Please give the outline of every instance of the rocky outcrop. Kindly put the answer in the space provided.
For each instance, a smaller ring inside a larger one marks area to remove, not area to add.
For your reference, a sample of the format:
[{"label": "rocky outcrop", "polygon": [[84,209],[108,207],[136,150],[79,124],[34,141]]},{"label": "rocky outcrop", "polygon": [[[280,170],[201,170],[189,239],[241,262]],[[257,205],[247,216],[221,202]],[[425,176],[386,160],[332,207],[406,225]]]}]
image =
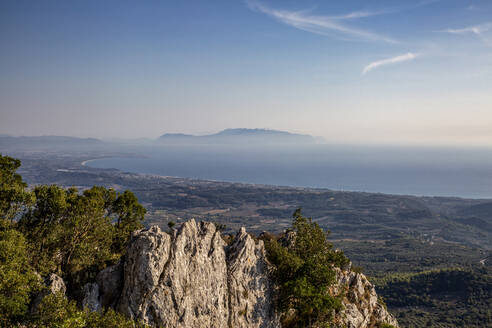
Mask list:
[{"label": "rocky outcrop", "polygon": [[138,320],[158,326],[182,328],[189,327],[227,327],[228,311],[227,269],[225,259],[224,243],[219,232],[215,232],[215,225],[208,223],[196,224],[193,220],[185,223],[178,232],[171,237],[155,226],[146,231],[141,231],[132,238],[132,244],[128,251],[128,257],[124,267],[124,283],[123,292],[118,307],[120,311]]},{"label": "rocky outcrop", "polygon": [[169,256],[171,244],[171,237],[167,234],[162,232],[158,227],[154,226],[148,230],[142,231],[138,231],[133,234],[125,261],[124,266],[124,277],[121,296],[117,306],[118,310],[132,318],[139,319],[149,323],[158,323],[154,308],[153,299],[155,290],[160,287],[161,277]]},{"label": "rocky outcrop", "polygon": [[34,298],[31,305],[30,310],[31,314],[37,314],[39,310],[39,306],[44,298],[49,295],[59,293],[65,295],[66,291],[66,286],[62,278],[52,272],[45,280],[45,286]]},{"label": "rocky outcrop", "polygon": [[281,327],[272,302],[274,287],[268,276],[268,268],[263,241],[256,242],[242,228],[231,245],[227,246],[213,224],[191,220],[185,223],[171,235],[160,230],[157,226],[135,232],[132,236],[125,260],[98,273],[96,283],[87,284],[84,288],[84,305],[95,311],[102,306],[111,306],[130,317],[153,326],[184,328],[189,327],[242,327],[273,328]]},{"label": "rocky outcrop", "polygon": [[87,308],[91,311],[95,312],[100,310],[101,308],[99,293],[99,287],[97,283],[88,283],[84,286],[83,291],[83,293],[84,297],[82,301],[82,307]]},{"label": "rocky outcrop", "polygon": [[228,271],[229,307],[229,327],[253,327],[258,328],[275,327],[279,327],[279,320],[273,306],[274,294],[273,296],[274,287],[272,282],[268,278],[269,267],[266,258],[265,248],[261,239],[257,244],[246,231],[245,228],[241,228],[233,243],[228,249],[227,267]]},{"label": "rocky outcrop", "polygon": [[88,283],[83,287],[82,294],[82,306],[89,309],[91,311],[99,311],[103,308],[115,308],[121,294],[123,286],[123,265],[120,260],[117,264],[106,268],[99,272],[96,278],[96,282]]},{"label": "rocky outcrop", "polygon": [[[280,321],[275,309],[275,286],[269,278],[269,267],[263,242],[254,240],[243,227],[238,233],[230,246],[226,245],[214,224],[190,220],[170,234],[162,231],[156,226],[133,233],[125,258],[115,266],[109,267],[99,273],[95,283],[87,284],[84,288],[84,305],[93,310],[98,310],[102,307],[112,307],[132,318],[154,326],[172,328],[214,327],[219,328],[280,328]],[[374,288],[363,275],[346,270],[336,269],[337,282],[330,290],[334,293],[346,292],[343,302],[346,309],[336,318],[339,324],[348,328],[377,327],[377,323],[389,323],[396,326],[396,320],[379,304]]]},{"label": "rocky outcrop", "polygon": [[114,308],[120,296],[122,290],[121,289],[123,285],[123,262],[119,261],[117,264],[106,268],[99,273],[96,278],[96,282],[98,286],[99,290],[99,298],[100,306],[105,308],[110,307]]},{"label": "rocky outcrop", "polygon": [[398,327],[396,319],[387,311],[385,307],[378,299],[374,286],[370,283],[365,275],[348,270],[343,270],[335,267],[336,279],[336,284],[329,289],[334,296],[343,292],[345,294],[342,301],[344,308],[337,319],[339,325],[348,328],[357,328],[376,327],[383,323],[389,324]]}]

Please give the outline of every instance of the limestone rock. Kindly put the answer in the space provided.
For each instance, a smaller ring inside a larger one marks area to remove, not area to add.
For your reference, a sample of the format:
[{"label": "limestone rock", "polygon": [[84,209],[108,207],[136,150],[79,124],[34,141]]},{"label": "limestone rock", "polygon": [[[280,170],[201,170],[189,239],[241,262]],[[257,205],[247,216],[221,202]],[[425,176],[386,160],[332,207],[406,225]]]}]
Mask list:
[{"label": "limestone rock", "polygon": [[[231,245],[227,246],[213,223],[200,223],[190,220],[170,234],[162,231],[157,226],[133,232],[125,257],[119,263],[100,272],[96,279],[97,283],[85,285],[84,304],[95,311],[102,307],[112,307],[132,318],[148,324],[153,327],[180,328],[199,328],[203,327],[226,328],[280,328],[279,317],[275,310],[275,286],[269,275],[271,268],[267,260],[265,249],[262,241],[255,241],[242,227]],[[397,322],[378,301],[374,287],[364,275],[351,271],[349,265],[341,269],[335,268],[337,279],[330,291],[334,296],[344,291],[343,310],[334,317],[337,325],[348,328],[363,328],[376,327],[380,323],[387,323],[397,326]],[[291,232],[284,242],[291,245],[295,237]]]},{"label": "limestone rock", "polygon": [[31,305],[30,312],[33,314],[38,314],[39,306],[44,298],[49,295],[57,293],[61,293],[64,295],[66,292],[66,286],[62,278],[52,272],[45,280],[45,287],[35,296],[33,301]]},{"label": "limestone rock", "polygon": [[96,282],[99,287],[99,302],[102,307],[115,307],[116,303],[117,303],[121,293],[123,285],[123,264],[120,260],[118,263],[112,266],[107,267],[98,274],[96,278]]},{"label": "limestone rock", "polygon": [[227,273],[225,257],[224,242],[212,223],[197,223],[193,219],[183,224],[171,242],[171,236],[162,232],[156,227],[137,233],[134,237],[128,250],[128,254],[124,268],[124,286],[119,308],[125,313],[148,324],[167,327],[227,327],[228,312]]},{"label": "limestone rock", "polygon": [[152,293],[159,284],[160,278],[169,255],[171,240],[170,236],[162,232],[159,227],[154,226],[147,230],[140,230],[133,233],[127,253],[124,265],[124,277],[122,293],[117,308],[123,313],[132,318],[145,319],[146,323],[153,320],[148,313],[149,308],[149,299]]},{"label": "limestone rock", "polygon": [[296,232],[292,230],[288,229],[289,230],[286,230],[278,241],[282,246],[288,248],[292,248],[295,244],[296,236]]},{"label": "limestone rock", "polygon": [[374,286],[368,280],[364,274],[353,272],[349,270],[342,270],[335,267],[336,281],[335,285],[331,287],[331,294],[336,295],[345,290],[346,294],[342,302],[344,309],[340,315],[336,318],[339,324],[348,328],[361,328],[372,327],[377,323],[386,323],[398,327],[398,324],[396,320],[379,301]]},{"label": "limestone rock", "polygon": [[62,278],[57,275],[52,273],[48,277],[46,281],[46,283],[48,294],[54,294],[58,292],[60,292],[63,294],[67,293],[66,292],[66,286]]},{"label": "limestone rock", "polygon": [[97,283],[88,283],[84,286],[83,291],[83,293],[84,297],[82,301],[82,306],[94,312],[98,311],[102,308],[101,307],[99,296],[99,287]]},{"label": "limestone rock", "polygon": [[268,278],[268,266],[263,241],[255,242],[243,227],[235,238],[234,243],[229,247],[227,260],[229,293],[229,327],[249,327],[261,328],[280,327],[279,320],[274,307],[274,287],[272,282]]}]

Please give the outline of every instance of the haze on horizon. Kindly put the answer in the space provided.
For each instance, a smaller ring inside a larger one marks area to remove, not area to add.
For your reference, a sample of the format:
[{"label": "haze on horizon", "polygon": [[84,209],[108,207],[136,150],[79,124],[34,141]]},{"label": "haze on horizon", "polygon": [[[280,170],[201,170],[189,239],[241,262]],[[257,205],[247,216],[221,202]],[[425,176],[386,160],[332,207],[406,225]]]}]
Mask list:
[{"label": "haze on horizon", "polygon": [[178,132],[200,134],[215,132],[227,128],[267,128],[321,136],[331,143],[456,145],[465,146],[492,146],[492,2],[455,0],[389,1],[279,1],[267,0],[229,1],[157,1],[139,2],[126,0],[44,1],[7,0],[0,2],[0,134],[25,135],[61,135],[106,138],[123,138],[156,137],[164,133]]}]

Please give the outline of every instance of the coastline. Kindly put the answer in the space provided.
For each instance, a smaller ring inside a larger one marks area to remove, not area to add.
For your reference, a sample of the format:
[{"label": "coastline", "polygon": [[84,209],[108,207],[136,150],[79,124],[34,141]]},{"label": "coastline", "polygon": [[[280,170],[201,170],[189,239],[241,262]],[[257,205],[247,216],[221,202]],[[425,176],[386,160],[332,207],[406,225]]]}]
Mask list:
[{"label": "coastline", "polygon": [[81,166],[93,169],[110,169],[115,170],[121,173],[129,173],[146,178],[157,178],[179,180],[184,180],[192,182],[217,183],[222,184],[233,184],[249,186],[260,188],[289,189],[317,191],[328,191],[342,193],[355,193],[376,194],[394,196],[407,196],[421,198],[456,198],[466,200],[488,200],[492,199],[492,196],[477,196],[455,195],[442,195],[419,193],[395,192],[374,191],[370,190],[326,187],[320,186],[303,186],[283,184],[259,183],[243,181],[234,181],[218,179],[202,178],[183,176],[167,175],[152,173],[151,172],[125,171],[119,168],[113,167],[100,168],[92,167],[88,165],[91,162],[102,159],[131,158],[149,158],[146,156],[139,156],[123,154],[123,156],[119,155],[109,155],[85,160],[80,163]]},{"label": "coastline", "polygon": [[96,158],[92,159],[85,160],[79,164],[82,166],[86,166],[87,163],[100,159],[101,158]]},{"label": "coastline", "polygon": [[[211,179],[196,178],[181,176],[164,175],[152,173],[132,172],[127,172],[144,178],[158,178],[163,179],[184,180],[192,182],[217,183],[222,184],[241,185],[261,188],[286,189],[294,189],[299,190],[342,192],[352,192],[369,193],[371,192],[348,190],[340,190],[321,187],[294,186],[286,185],[265,184],[257,183],[252,183],[236,181],[219,180]],[[111,158],[118,158],[118,156],[104,156],[106,157],[101,157],[89,159],[82,161],[79,165],[92,169],[99,169],[86,165],[89,163],[97,160]],[[118,171],[120,173],[126,173],[122,170],[117,168],[102,168],[105,169],[110,169]],[[128,158],[133,158],[129,156]]]}]

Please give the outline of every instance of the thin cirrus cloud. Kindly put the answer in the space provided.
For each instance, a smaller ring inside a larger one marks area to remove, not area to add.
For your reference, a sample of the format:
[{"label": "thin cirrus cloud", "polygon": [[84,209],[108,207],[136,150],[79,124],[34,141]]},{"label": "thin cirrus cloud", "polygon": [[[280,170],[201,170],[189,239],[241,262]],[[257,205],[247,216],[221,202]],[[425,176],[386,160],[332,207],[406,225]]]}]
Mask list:
[{"label": "thin cirrus cloud", "polygon": [[415,59],[420,55],[410,52],[403,55],[401,55],[394,57],[373,62],[365,66],[362,72],[362,75],[364,75],[375,69],[379,68],[383,66],[400,63],[414,60]]},{"label": "thin cirrus cloud", "polygon": [[388,14],[392,14],[410,10],[429,5],[439,2],[441,0],[426,0],[410,5],[389,8],[377,11],[356,11],[349,13],[345,15],[336,16],[332,16],[331,18],[338,19],[356,19],[369,17]]},{"label": "thin cirrus cloud", "polygon": [[387,14],[393,11],[386,10],[382,10],[384,11],[357,11],[351,12],[347,14],[338,16],[330,16],[327,18],[338,20],[343,20],[356,19],[369,17],[386,14]]},{"label": "thin cirrus cloud", "polygon": [[441,1],[439,0],[424,0],[415,4],[385,9],[377,11],[355,11],[344,15],[332,16],[312,15],[309,10],[296,11],[276,9],[271,8],[263,4],[258,0],[246,0],[246,4],[250,9],[267,15],[283,23],[304,31],[324,35],[328,35],[342,39],[347,39],[367,41],[380,41],[393,44],[397,44],[401,42],[381,34],[351,26],[345,23],[347,21],[381,15],[396,13],[429,5]]},{"label": "thin cirrus cloud", "polygon": [[389,37],[347,25],[342,22],[346,20],[367,17],[383,14],[385,12],[376,12],[360,11],[341,16],[328,16],[312,15],[307,10],[299,11],[294,11],[273,9],[266,6],[257,1],[249,0],[245,2],[251,10],[257,11],[267,15],[283,23],[304,31],[324,35],[330,35],[336,37],[347,39],[354,39],[366,41],[380,41],[394,44],[399,42]]},{"label": "thin cirrus cloud", "polygon": [[472,26],[471,26],[459,29],[446,29],[439,32],[444,32],[452,34],[465,34],[472,33],[478,35],[490,30],[492,27],[492,23],[488,23],[484,24]]},{"label": "thin cirrus cloud", "polygon": [[439,31],[437,32],[442,32],[451,34],[460,35],[472,34],[480,38],[483,42],[489,46],[492,46],[492,44],[491,40],[490,40],[484,36],[484,33],[489,31],[492,30],[492,22],[487,23],[473,26],[469,26],[464,28],[458,29],[453,29],[451,28]]}]

